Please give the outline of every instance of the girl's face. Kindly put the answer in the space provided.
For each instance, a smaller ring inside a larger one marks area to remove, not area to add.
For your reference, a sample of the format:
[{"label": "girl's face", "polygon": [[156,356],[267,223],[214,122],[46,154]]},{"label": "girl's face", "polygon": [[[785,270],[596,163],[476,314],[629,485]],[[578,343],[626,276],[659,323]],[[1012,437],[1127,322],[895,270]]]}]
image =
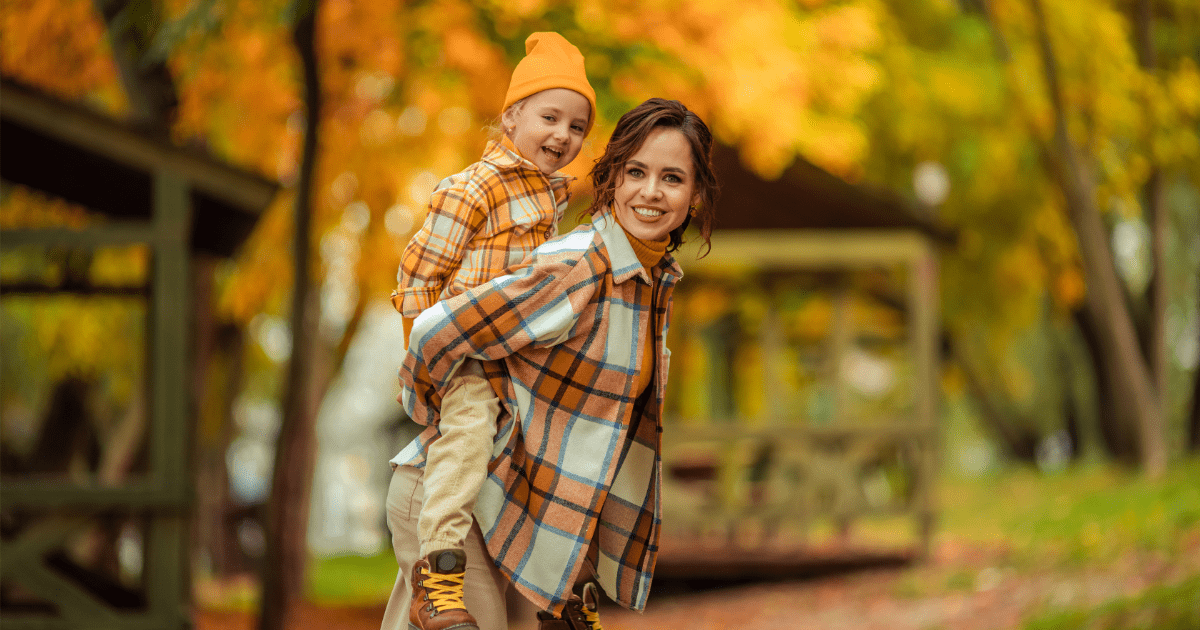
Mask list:
[{"label": "girl's face", "polygon": [[569,164],[580,151],[591,112],[590,104],[584,96],[575,91],[563,88],[550,88],[527,97],[518,111],[507,110],[503,117],[504,128],[522,157],[532,162],[544,173],[549,175]]},{"label": "girl's face", "polygon": [[699,197],[695,192],[695,172],[689,143],[683,133],[673,128],[659,128],[650,132],[642,146],[627,161],[618,177],[614,198],[614,209],[618,219],[628,233],[642,240],[659,241],[683,223],[689,212],[689,206],[698,202]]}]

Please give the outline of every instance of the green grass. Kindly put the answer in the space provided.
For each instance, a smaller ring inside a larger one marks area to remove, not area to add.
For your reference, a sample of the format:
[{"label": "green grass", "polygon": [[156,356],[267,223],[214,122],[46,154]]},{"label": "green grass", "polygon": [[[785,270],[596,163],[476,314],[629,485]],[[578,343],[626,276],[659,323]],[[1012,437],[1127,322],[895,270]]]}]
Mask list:
[{"label": "green grass", "polygon": [[1200,576],[1194,576],[1178,584],[1155,587],[1138,596],[1115,600],[1096,608],[1054,613],[1038,617],[1026,624],[1025,630],[1195,630],[1200,627]]},{"label": "green grass", "polygon": [[1135,473],[1109,466],[1084,466],[1048,476],[1028,469],[1012,469],[999,474],[973,479],[944,479],[939,488],[940,518],[938,535],[958,540],[1003,545],[1018,566],[1070,566],[1112,561],[1132,549],[1169,554],[1176,552],[1188,532],[1195,532],[1200,525],[1200,459],[1177,464],[1161,479],[1151,481]]},{"label": "green grass", "polygon": [[392,589],[396,577],[397,565],[392,550],[388,548],[375,555],[367,556],[351,555],[313,558],[309,570],[308,598],[312,601],[320,604],[355,605],[373,605],[386,602]]}]

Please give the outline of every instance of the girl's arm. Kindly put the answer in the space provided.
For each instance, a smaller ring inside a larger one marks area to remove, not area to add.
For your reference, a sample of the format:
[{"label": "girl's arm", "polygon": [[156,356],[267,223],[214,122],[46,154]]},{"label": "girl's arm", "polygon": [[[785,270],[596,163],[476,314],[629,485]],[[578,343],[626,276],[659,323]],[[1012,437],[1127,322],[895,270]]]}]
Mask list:
[{"label": "girl's arm", "polygon": [[421,313],[414,322],[406,359],[400,371],[401,383],[406,390],[405,407],[410,416],[421,423],[419,406],[440,406],[440,395],[464,359],[496,360],[511,355],[528,346],[542,347],[561,343],[572,336],[581,313],[594,297],[604,275],[605,259],[594,247],[586,250],[548,256],[538,254],[521,268],[435,305]]},{"label": "girl's arm", "polygon": [[453,182],[432,194],[423,225],[410,240],[402,255],[398,278],[398,287],[392,299],[397,310],[405,317],[414,318],[422,311],[432,306],[437,300],[453,272],[461,266],[465,249],[478,232],[484,228],[488,213],[488,201],[485,194],[469,181]]}]

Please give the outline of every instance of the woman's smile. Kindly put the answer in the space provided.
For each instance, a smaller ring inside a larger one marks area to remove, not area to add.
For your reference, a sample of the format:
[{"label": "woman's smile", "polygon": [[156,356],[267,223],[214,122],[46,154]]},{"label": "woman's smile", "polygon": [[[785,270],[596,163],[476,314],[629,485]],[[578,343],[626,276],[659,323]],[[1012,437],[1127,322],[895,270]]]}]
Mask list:
[{"label": "woman's smile", "polygon": [[693,162],[690,146],[686,138],[678,129],[662,128],[651,132],[641,147],[626,162],[614,195],[614,210],[619,222],[630,235],[646,241],[659,241],[681,225],[688,216],[690,205],[696,202],[694,191],[695,185]]}]

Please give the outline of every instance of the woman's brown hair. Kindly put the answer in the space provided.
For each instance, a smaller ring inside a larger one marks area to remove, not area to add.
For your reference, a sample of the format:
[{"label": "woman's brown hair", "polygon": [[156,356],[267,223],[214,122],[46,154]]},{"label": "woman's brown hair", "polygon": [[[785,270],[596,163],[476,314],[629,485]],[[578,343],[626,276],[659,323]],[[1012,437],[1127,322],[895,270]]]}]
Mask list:
[{"label": "woman's brown hair", "polygon": [[711,132],[702,119],[678,101],[658,98],[651,98],[624,114],[617,123],[603,155],[597,159],[590,173],[594,191],[593,203],[586,212],[592,215],[609,208],[614,202],[616,189],[623,176],[625,164],[641,147],[652,131],[659,128],[670,128],[679,130],[687,140],[691,149],[695,174],[695,194],[699,199],[694,211],[684,221],[682,225],[671,232],[668,251],[675,251],[683,242],[683,233],[694,219],[697,223],[698,229],[706,247],[711,247],[710,238],[715,215],[714,206],[718,193],[718,186],[711,162],[713,140]]}]

